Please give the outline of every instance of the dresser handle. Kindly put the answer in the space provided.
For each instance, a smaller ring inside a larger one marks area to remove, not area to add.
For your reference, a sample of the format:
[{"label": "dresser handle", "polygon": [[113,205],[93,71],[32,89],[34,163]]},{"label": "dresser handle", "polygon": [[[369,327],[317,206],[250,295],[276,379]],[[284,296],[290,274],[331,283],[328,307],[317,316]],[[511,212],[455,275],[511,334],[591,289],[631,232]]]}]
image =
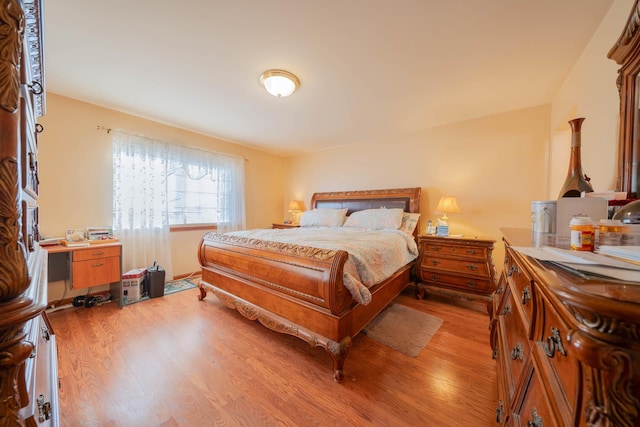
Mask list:
[{"label": "dresser handle", "polygon": [[45,402],[45,398],[42,394],[37,398],[38,412],[39,412],[38,419],[40,423],[50,419],[52,414],[51,406],[51,402]]},{"label": "dresser handle", "polygon": [[511,359],[514,360],[518,359],[522,361],[523,359],[523,343],[519,343],[512,349],[511,354]]},{"label": "dresser handle", "polygon": [[441,249],[441,247],[437,246],[432,246],[431,250],[436,251],[440,251]]},{"label": "dresser handle", "polygon": [[500,424],[502,424],[503,418],[503,405],[501,400],[499,400],[499,404],[495,411],[496,415],[496,422]]},{"label": "dresser handle", "polygon": [[29,89],[33,92],[34,95],[41,95],[43,91],[42,85],[38,82],[37,81],[33,81],[31,85],[28,85]]},{"label": "dresser handle", "polygon": [[42,338],[46,341],[49,341],[50,339],[50,334],[48,329],[44,326],[42,326],[41,329],[41,334]]},{"label": "dresser handle", "polygon": [[472,249],[468,249],[467,252],[467,253],[471,255],[475,255],[477,254],[476,250]]},{"label": "dresser handle", "polygon": [[95,256],[99,256],[104,255],[104,251],[98,251],[100,252],[95,252],[91,255]]},{"label": "dresser handle", "polygon": [[97,264],[92,264],[92,267],[100,267],[106,264],[102,263],[95,263]]},{"label": "dresser handle", "polygon": [[473,264],[469,264],[468,266],[467,264],[467,268],[472,271],[475,271],[478,267],[478,266]]},{"label": "dresser handle", "polygon": [[430,276],[432,281],[438,281],[439,279],[439,277],[438,276],[434,274],[435,275],[432,275]]},{"label": "dresser handle", "polygon": [[537,410],[538,409],[534,408],[532,410],[532,416],[533,420],[528,421],[526,425],[528,427],[542,427],[543,425],[543,418],[538,415]]},{"label": "dresser handle", "polygon": [[527,286],[523,289],[522,294],[522,304],[525,305],[531,300],[531,291],[529,286]]},{"label": "dresser handle", "polygon": [[508,277],[512,277],[514,272],[515,272],[515,268],[516,268],[514,264],[512,264],[509,268],[508,273]]},{"label": "dresser handle", "polygon": [[499,295],[503,293],[504,289],[503,285],[500,283],[498,286],[498,287],[495,292],[495,294]]},{"label": "dresser handle", "polygon": [[562,354],[563,356],[567,356],[567,352],[563,345],[559,329],[551,326],[551,331],[552,335],[547,337],[544,346],[544,352],[548,357],[553,358],[556,350]]},{"label": "dresser handle", "polygon": [[474,288],[478,286],[477,282],[469,281],[465,283],[469,286],[469,287]]},{"label": "dresser handle", "polygon": [[435,266],[439,265],[440,263],[440,261],[436,260],[431,260],[432,265]]},{"label": "dresser handle", "polygon": [[503,315],[507,315],[511,313],[511,305],[507,303],[503,309],[502,313]]}]

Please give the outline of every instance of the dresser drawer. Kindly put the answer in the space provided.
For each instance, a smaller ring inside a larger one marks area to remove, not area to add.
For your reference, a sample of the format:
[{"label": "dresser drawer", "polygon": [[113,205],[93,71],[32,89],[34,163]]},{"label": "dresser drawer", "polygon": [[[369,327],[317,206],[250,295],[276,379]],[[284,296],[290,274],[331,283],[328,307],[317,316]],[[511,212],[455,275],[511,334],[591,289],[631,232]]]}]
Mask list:
[{"label": "dresser drawer", "polygon": [[421,274],[423,282],[430,284],[445,286],[445,285],[469,292],[479,292],[484,293],[492,291],[495,285],[488,277],[485,278],[481,276],[477,277],[469,277],[452,275],[451,273],[443,274],[443,272],[436,269],[422,269]]},{"label": "dresser drawer", "polygon": [[513,411],[513,426],[540,426],[547,427],[558,426],[544,391],[540,377],[534,369],[529,379],[529,382],[525,396],[520,407]]},{"label": "dresser drawer", "polygon": [[536,320],[535,335],[533,343],[537,358],[540,372],[552,385],[551,399],[557,407],[557,413],[562,415],[568,424],[573,418],[573,413],[578,404],[577,400],[581,377],[577,358],[575,354],[576,351],[568,340],[570,329],[564,321],[559,317],[558,313],[551,305],[545,295],[538,293],[536,302],[541,316],[536,315]]},{"label": "dresser drawer", "polygon": [[120,281],[120,256],[112,256],[72,262],[72,288],[75,289],[85,288]]},{"label": "dresser drawer", "polygon": [[76,250],[72,252],[72,262],[89,260],[102,258],[107,257],[120,257],[120,246],[115,246],[113,247],[97,247],[84,249],[80,250]]},{"label": "dresser drawer", "polygon": [[533,312],[533,298],[534,288],[532,278],[520,266],[517,262],[515,257],[511,255],[509,257],[509,262],[505,271],[508,281],[512,287],[514,293],[522,308],[525,315],[525,324],[528,334]]},{"label": "dresser drawer", "polygon": [[525,371],[525,367],[529,364],[531,352],[531,348],[520,312],[517,307],[518,303],[514,297],[510,288],[507,288],[507,295],[499,317],[500,329],[503,333],[504,346],[503,347],[503,355],[507,373],[510,377],[509,384],[510,394],[509,398],[513,399],[514,390],[520,386]]}]

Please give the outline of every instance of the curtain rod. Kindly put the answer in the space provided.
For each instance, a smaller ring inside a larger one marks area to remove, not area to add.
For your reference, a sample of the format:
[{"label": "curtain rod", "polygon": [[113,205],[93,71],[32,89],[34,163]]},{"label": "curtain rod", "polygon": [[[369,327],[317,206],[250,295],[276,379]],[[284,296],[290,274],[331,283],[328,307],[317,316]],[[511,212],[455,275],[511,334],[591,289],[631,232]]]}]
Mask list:
[{"label": "curtain rod", "polygon": [[[147,139],[149,139],[175,145],[174,143],[169,142],[158,139],[152,138],[145,135],[135,133],[126,131],[119,129],[114,129],[106,127],[102,125],[97,125],[97,131],[106,131],[107,135],[113,132],[119,133],[130,136],[135,136]],[[232,154],[226,153],[209,150],[201,147],[189,146],[184,146],[186,147],[206,152],[211,153],[229,156],[242,157]],[[243,158],[246,163],[250,160],[246,158]]]}]

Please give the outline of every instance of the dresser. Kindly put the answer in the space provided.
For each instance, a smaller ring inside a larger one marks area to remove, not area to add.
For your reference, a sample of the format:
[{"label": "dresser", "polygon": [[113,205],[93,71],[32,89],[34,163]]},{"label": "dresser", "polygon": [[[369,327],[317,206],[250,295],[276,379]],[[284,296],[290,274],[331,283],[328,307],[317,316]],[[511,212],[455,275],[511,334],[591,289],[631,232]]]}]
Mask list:
[{"label": "dresser", "polygon": [[492,304],[490,344],[497,364],[498,396],[496,407],[496,421],[501,426],[640,426],[640,284],[623,284],[600,279],[589,279],[522,254],[516,248],[530,246],[555,246],[555,237],[532,232],[527,229],[502,229],[505,248],[504,268]]},{"label": "dresser", "polygon": [[495,240],[483,238],[446,237],[430,235],[418,235],[419,255],[417,263],[417,280],[416,287],[418,298],[423,298],[426,291],[445,295],[451,297],[487,301],[489,311],[493,293],[497,287],[497,277],[492,255]]},{"label": "dresser", "polygon": [[0,348],[0,425],[59,426],[57,350],[55,336],[45,313],[47,305],[47,256],[39,245],[39,213],[37,204],[39,191],[38,150],[38,136],[43,130],[37,119],[44,114],[45,103],[42,31],[42,0],[0,0],[0,96],[0,225]]}]

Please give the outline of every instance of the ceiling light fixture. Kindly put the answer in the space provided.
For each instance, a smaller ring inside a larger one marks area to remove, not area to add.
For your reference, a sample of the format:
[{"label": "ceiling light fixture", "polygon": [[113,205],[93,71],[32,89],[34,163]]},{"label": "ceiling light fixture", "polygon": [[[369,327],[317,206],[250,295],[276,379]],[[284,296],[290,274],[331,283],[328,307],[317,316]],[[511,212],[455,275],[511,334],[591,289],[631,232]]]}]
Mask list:
[{"label": "ceiling light fixture", "polygon": [[260,82],[271,95],[279,97],[285,97],[290,95],[300,86],[300,82],[295,75],[287,71],[276,69],[272,69],[264,72],[260,77]]}]

